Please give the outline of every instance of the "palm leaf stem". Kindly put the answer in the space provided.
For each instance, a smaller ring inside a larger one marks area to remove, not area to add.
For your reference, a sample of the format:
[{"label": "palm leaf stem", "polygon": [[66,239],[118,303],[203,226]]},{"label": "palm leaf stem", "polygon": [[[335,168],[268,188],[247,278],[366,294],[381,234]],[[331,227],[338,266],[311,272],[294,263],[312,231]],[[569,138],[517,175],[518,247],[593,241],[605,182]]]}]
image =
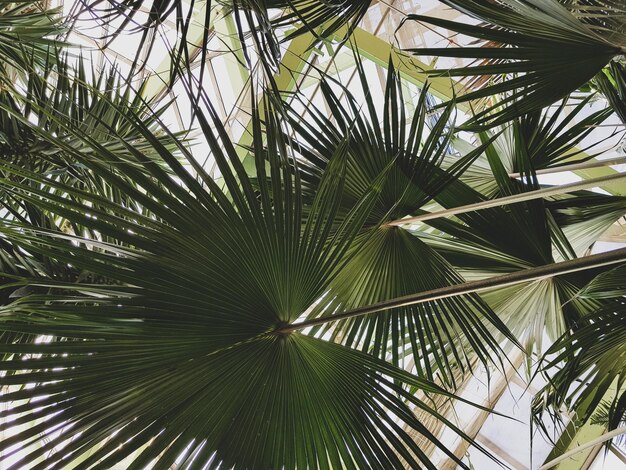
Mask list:
[{"label": "palm leaf stem", "polygon": [[559,195],[575,191],[590,189],[601,185],[605,183],[626,180],[626,173],[615,173],[617,174],[607,175],[600,177],[587,179],[582,181],[555,186],[529,191],[519,194],[491,199],[471,204],[423,214],[413,217],[403,218],[389,222],[385,225],[392,226],[399,226],[461,214],[474,211],[538,199]]},{"label": "palm leaf stem", "polygon": [[556,263],[552,263],[485,279],[457,284],[392,299],[347,311],[340,314],[318,318],[288,325],[277,330],[278,333],[284,334],[310,327],[346,319],[384,311],[394,308],[408,306],[466,294],[528,282],[619,263],[626,260],[626,248],[620,249]]},{"label": "palm leaf stem", "polygon": [[[535,171],[535,175],[541,175],[559,173],[569,171],[574,171],[586,169],[603,167],[608,166],[622,164],[626,164],[626,157],[616,157],[611,159],[587,161],[579,163],[575,163],[547,168],[539,169]],[[508,174],[509,177],[514,178],[518,178],[523,176],[523,174],[518,172],[513,172]]]},{"label": "palm leaf stem", "polygon": [[568,459],[579,452],[607,441],[613,438],[626,433],[626,427],[620,427],[604,434],[597,438],[582,444],[541,466],[538,470],[547,470],[553,468],[558,464]]}]

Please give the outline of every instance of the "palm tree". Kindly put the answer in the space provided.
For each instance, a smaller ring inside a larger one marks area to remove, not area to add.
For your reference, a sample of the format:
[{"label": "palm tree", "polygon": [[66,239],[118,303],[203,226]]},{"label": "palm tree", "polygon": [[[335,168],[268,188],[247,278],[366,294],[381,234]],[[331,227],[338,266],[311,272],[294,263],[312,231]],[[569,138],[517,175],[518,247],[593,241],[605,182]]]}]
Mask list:
[{"label": "palm tree", "polygon": [[[539,183],[538,172],[589,159],[576,148],[610,113],[603,110],[568,126],[587,104],[585,100],[565,117],[566,101],[551,114],[541,108],[568,93],[548,95],[526,107],[511,108],[505,96],[494,115],[478,115],[478,123],[512,124],[484,130],[471,143],[455,132],[454,101],[433,110],[427,85],[409,113],[401,78],[390,60],[381,108],[358,56],[355,71],[364,100],[324,74],[319,83],[325,105],[315,105],[303,89],[288,95],[270,82],[259,98],[251,88],[250,168],[241,163],[241,154],[202,88],[183,80],[200,133],[217,165],[210,175],[184,134],[175,133],[162,121],[167,105],[145,100],[113,70],[99,76],[59,51],[58,31],[38,35],[20,57],[19,85],[1,89],[0,118],[3,158],[0,164],[0,265],[2,273],[0,401],[10,406],[0,412],[0,429],[13,432],[0,441],[1,457],[19,468],[110,468],[117,463],[127,468],[337,468],[435,468],[429,448],[436,448],[463,468],[468,468],[433,428],[443,426],[489,454],[442,413],[441,403],[458,398],[455,387],[479,364],[504,368],[508,350],[523,346],[528,354],[545,351],[539,344],[546,327],[555,343],[546,351],[558,357],[545,362],[551,381],[534,402],[536,415],[567,405],[587,421],[602,402],[607,385],[624,379],[621,277],[625,250],[594,256],[581,256],[606,228],[626,213],[626,198],[571,188],[551,188]],[[236,3],[235,15],[266,15],[267,6],[291,7],[273,25],[302,19],[298,33],[324,25],[327,34],[348,18],[358,18],[370,2],[318,2]],[[612,65],[590,85],[606,94],[615,109],[624,104],[619,65]],[[150,21],[140,29],[148,42],[151,29],[180,4],[154,4]],[[608,426],[615,427],[624,415],[623,396],[606,404]],[[129,15],[115,35],[131,25],[138,3],[122,3],[108,13]],[[478,1],[482,14],[500,18],[508,7]],[[273,41],[273,29],[252,30],[262,40]],[[569,386],[581,378],[590,378],[573,396]],[[547,21],[544,9],[532,10],[535,22]],[[513,82],[515,104],[528,100]],[[574,2],[564,2],[555,12],[571,12]],[[327,22],[336,11],[349,12]]]}]

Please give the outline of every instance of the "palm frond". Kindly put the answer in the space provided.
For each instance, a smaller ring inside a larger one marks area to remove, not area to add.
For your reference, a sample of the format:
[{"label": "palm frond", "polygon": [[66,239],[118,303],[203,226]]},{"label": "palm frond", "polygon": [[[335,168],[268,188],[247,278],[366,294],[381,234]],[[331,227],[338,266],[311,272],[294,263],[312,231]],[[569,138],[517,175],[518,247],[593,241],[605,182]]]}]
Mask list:
[{"label": "palm frond", "polygon": [[612,225],[626,214],[626,197],[601,194],[588,191],[578,191],[572,193],[548,199],[546,205],[556,223],[562,230],[577,256],[582,256]]},{"label": "palm frond", "polygon": [[[443,0],[446,4],[481,22],[476,25],[417,15],[408,15],[407,20],[424,22],[475,38],[480,42],[478,46],[458,48],[428,48],[410,49],[415,54],[482,60],[478,65],[428,72],[430,74],[457,77],[480,76],[491,77],[506,75],[508,79],[493,83],[486,81],[486,86],[457,98],[458,102],[483,99],[499,93],[505,95],[497,104],[489,103],[465,125],[469,127],[498,125],[509,121],[515,117],[536,111],[557,101],[588,82],[615,57],[624,54],[626,46],[626,34],[620,29],[610,29],[614,24],[598,25],[598,11],[580,4],[555,0],[505,0],[495,3],[489,0]],[[624,14],[623,6],[610,1],[599,2],[607,16]]]},{"label": "palm frond", "polygon": [[330,0],[322,2],[311,0],[232,0],[235,7],[260,9],[267,16],[269,9],[281,9],[282,13],[275,19],[269,20],[273,28],[294,27],[294,30],[288,33],[284,39],[288,40],[306,33],[312,33],[320,38],[326,38],[347,25],[348,27],[347,37],[365,14],[372,2],[371,0]]},{"label": "palm frond", "polygon": [[61,22],[61,11],[57,9],[44,9],[42,3],[36,0],[1,0],[0,5],[0,82],[3,87],[8,84],[13,84],[16,76],[23,78],[31,69],[34,64],[37,68],[46,65],[57,48],[64,43],[59,39],[64,30]]},{"label": "palm frond", "polygon": [[621,265],[598,275],[580,291],[580,296],[599,299],[608,298],[612,298],[626,295],[626,287],[623,282],[626,271],[626,265]]},{"label": "palm frond", "polygon": [[[611,108],[589,113],[587,108],[593,96],[592,95],[573,105],[570,99],[564,99],[556,109],[538,111],[521,116],[513,120],[511,129],[513,144],[512,152],[527,152],[530,160],[535,171],[550,168],[556,168],[566,163],[578,163],[586,161],[594,157],[593,153],[585,154],[592,150],[596,143],[584,148],[580,147],[581,143],[593,132],[595,127],[600,126],[611,114]],[[512,163],[511,172],[523,172],[519,165],[520,158],[510,157]]]},{"label": "palm frond", "polygon": [[595,83],[601,93],[605,96],[614,112],[618,115],[622,122],[626,125],[626,66],[617,62],[611,62],[611,64],[595,77]]},{"label": "palm frond", "polygon": [[[357,57],[357,73],[365,95],[365,103],[360,105],[349,90],[325,78],[319,84],[331,115],[307,102],[310,114],[302,116],[294,112],[291,118],[300,155],[297,166],[303,180],[313,195],[329,163],[327,157],[346,134],[350,136],[343,212],[362,197],[369,181],[384,168],[390,167],[389,176],[363,230],[349,251],[349,261],[330,286],[329,292],[309,315],[309,319],[330,316],[337,312],[462,282],[461,278],[447,261],[405,228],[386,226],[388,222],[419,212],[464,171],[484,150],[488,143],[459,159],[445,171],[441,166],[448,151],[453,131],[450,122],[453,110],[451,105],[438,116],[430,118],[427,86],[422,91],[412,116],[406,116],[401,80],[391,61],[389,65],[382,113],[374,104],[362,63]],[[468,369],[471,355],[475,353],[484,364],[498,357],[499,345],[485,326],[485,321],[507,335],[506,328],[475,294],[391,310],[372,317],[360,317],[320,328],[317,335],[329,333],[333,339],[351,347],[356,347],[382,358],[390,357],[393,363],[414,366],[420,373],[432,378],[438,376],[452,386],[455,368]]]},{"label": "palm frond", "polygon": [[[512,205],[459,214],[454,219],[430,219],[427,223],[439,232],[416,231],[417,235],[441,254],[466,277],[479,279],[579,256],[613,223],[626,212],[625,200],[620,197],[592,194],[585,192],[545,200],[541,199]],[[545,330],[552,339],[558,338],[581,316],[598,307],[597,303],[584,299],[571,300],[579,289],[589,280],[588,275],[575,274],[486,292],[483,297],[524,344],[529,352],[535,347],[540,350]],[[503,164],[504,160],[495,146],[488,146],[486,153],[497,188],[496,195],[522,194],[539,186],[529,152],[517,152],[513,153],[515,168],[522,169],[522,181],[511,178]],[[444,207],[456,207],[471,201],[485,200],[484,196],[460,181],[456,181],[435,198]]]},{"label": "palm frond", "polygon": [[[75,189],[87,190],[106,197],[107,201],[132,207],[134,203],[124,192],[118,190],[90,171],[88,167],[72,158],[72,152],[80,152],[84,158],[99,159],[98,152],[74,136],[76,132],[83,133],[123,159],[131,156],[125,147],[130,143],[136,149],[158,159],[158,154],[128,122],[125,115],[130,112],[142,117],[146,126],[155,131],[161,144],[174,151],[174,140],[155,129],[156,120],[166,107],[162,106],[152,111],[152,104],[145,101],[127,85],[122,85],[121,78],[114,68],[105,73],[88,75],[80,63],[77,70],[72,70],[68,56],[57,52],[56,58],[29,75],[25,82],[26,96],[21,96],[21,90],[6,88],[0,92],[0,150],[5,164],[12,166],[14,171],[2,172],[3,178],[15,184],[25,184],[42,189],[46,181],[55,180]],[[3,286],[0,303],[6,306],[28,293],[40,293],[48,291],[45,287],[21,287],[15,284],[15,278],[27,276],[42,282],[52,279],[64,282],[103,282],[102,278],[72,265],[58,261],[43,254],[27,252],[21,247],[3,240],[0,250],[0,271],[5,274],[0,281]],[[94,236],[90,229],[58,217],[35,204],[3,190],[0,194],[4,219],[21,221],[31,226],[53,231],[59,234],[79,234]],[[1,330],[0,341],[6,344],[19,343],[31,343],[37,340],[37,335]],[[32,129],[34,124],[72,147],[69,153]],[[31,173],[38,175],[40,183],[29,177]],[[30,61],[29,70],[34,71],[36,64]],[[72,127],[73,131],[68,134],[66,126]],[[126,143],[122,146],[119,139],[124,139]]]},{"label": "palm frond", "polygon": [[309,0],[221,0],[217,2],[209,0],[193,0],[189,3],[178,0],[155,1],[149,0],[117,0],[113,2],[98,0],[76,0],[72,15],[75,20],[86,14],[104,26],[109,32],[106,39],[109,43],[126,34],[140,34],[139,44],[134,52],[133,71],[142,70],[153,51],[166,22],[174,23],[177,36],[176,45],[167,44],[172,62],[170,83],[191,67],[191,63],[199,56],[200,63],[204,63],[210,48],[209,43],[214,33],[213,23],[217,16],[232,15],[244,54],[250,67],[247,40],[251,39],[258,55],[265,63],[276,69],[281,59],[280,43],[304,34],[310,33],[318,39],[325,39],[347,26],[346,38],[367,11],[372,0],[328,1],[320,2]]},{"label": "palm frond", "polygon": [[[7,163],[49,179],[54,179],[79,189],[91,190],[123,205],[133,205],[133,201],[95,174],[61,147],[33,131],[33,124],[59,139],[87,158],[98,160],[100,156],[97,149],[74,137],[77,132],[86,134],[95,142],[131,165],[139,166],[128,149],[129,144],[138,151],[158,160],[158,152],[126,118],[129,112],[141,117],[146,127],[154,131],[159,143],[174,153],[178,151],[173,137],[157,130],[157,121],[169,104],[157,106],[154,102],[146,102],[142,96],[143,84],[136,90],[123,80],[115,67],[105,70],[87,72],[79,59],[76,70],[66,54],[60,54],[39,73],[31,73],[27,79],[25,95],[18,89],[0,91],[0,148]],[[64,221],[56,221],[28,202],[4,193],[0,197],[13,217],[23,218],[31,223],[47,228],[56,227],[60,230],[76,234],[83,233],[83,229]],[[16,183],[28,180],[28,176],[14,170],[6,176]],[[174,137],[185,138],[181,133]]]},{"label": "palm frond", "polygon": [[[136,89],[124,80],[116,66],[99,70],[86,70],[81,55],[74,63],[67,54],[56,51],[50,54],[50,58],[37,72],[32,61],[29,66],[30,73],[24,84],[24,91],[6,87],[0,94],[3,105],[0,111],[0,143],[3,153],[15,163],[26,168],[36,169],[31,163],[53,162],[57,157],[57,172],[62,165],[62,150],[56,149],[44,139],[36,138],[30,126],[22,123],[13,115],[17,114],[53,134],[61,136],[65,130],[59,124],[75,126],[78,131],[84,132],[122,157],[130,152],[123,146],[116,143],[118,139],[109,135],[121,137],[134,144],[138,150],[155,154],[154,150],[123,117],[130,111],[142,116],[147,127],[155,129],[156,122],[166,109],[168,104],[157,105],[154,100],[145,101],[142,95],[147,82],[140,83]],[[171,150],[176,146],[168,141],[168,137],[161,135],[160,140]],[[89,147],[76,147],[82,152],[90,153]],[[84,145],[82,141],[76,141],[76,146]],[[42,167],[37,170],[45,173]]]},{"label": "palm frond", "polygon": [[573,325],[572,329],[556,341],[546,353],[543,363],[543,371],[549,382],[536,396],[533,403],[533,413],[537,418],[547,411],[555,413],[564,408],[573,411],[575,422],[579,424],[586,422],[601,403],[606,399],[608,390],[613,386],[617,392],[608,405],[608,418],[607,423],[610,430],[616,428],[626,413],[626,393],[622,391],[626,377],[626,307],[623,283],[624,266],[622,265],[600,274],[578,293],[580,298],[599,299],[603,304],[592,313],[583,317]]},{"label": "palm frond", "polygon": [[[63,149],[95,174],[137,201],[131,208],[3,162],[2,171],[27,176],[35,185],[2,180],[2,189],[64,219],[92,229],[93,237],[64,234],[8,219],[1,224],[2,237],[30,254],[39,253],[106,278],[107,283],[44,281],[27,276],[20,283],[49,288],[51,293],[25,295],[0,312],[0,321],[5,330],[55,338],[33,344],[0,344],[1,350],[12,357],[1,366],[16,373],[0,377],[0,384],[11,388],[0,399],[15,405],[1,415],[17,418],[4,427],[30,423],[27,428],[0,441],[4,459],[21,452],[18,466],[39,468],[38,459],[45,454],[45,465],[61,468],[71,465],[109,467],[130,455],[126,468],[143,468],[150,463],[165,469],[178,460],[183,468],[259,467],[266,468],[331,468],[339,463],[346,468],[398,468],[401,458],[414,467],[435,468],[408,432],[418,431],[461,466],[466,467],[414,417],[413,408],[427,411],[467,439],[469,438],[404,387],[414,387],[428,393],[445,393],[442,389],[367,354],[297,333],[283,334],[279,328],[294,321],[327,291],[384,186],[387,172],[378,175],[358,203],[335,224],[341,204],[347,165],[346,145],[338,147],[309,210],[304,211],[300,179],[289,167],[289,146],[280,131],[281,115],[265,102],[262,127],[258,114],[253,123],[257,183],[254,187],[215,112],[209,106],[209,115],[196,113],[222,176],[223,187],[210,178],[178,141],[179,150],[189,157],[185,167],[131,111],[126,117],[172,171],[118,136],[111,135],[135,159],[136,166],[60,118],[56,124],[101,155],[98,160],[87,157],[69,142],[33,125],[33,131]],[[149,208],[149,217],[135,207]]]},{"label": "palm frond", "polygon": [[[480,141],[485,142],[489,139],[493,139],[492,145],[494,153],[510,176],[521,177],[524,170],[519,163],[528,160],[536,172],[541,173],[541,170],[555,169],[567,164],[577,164],[585,162],[598,155],[593,151],[601,142],[597,141],[581,149],[581,144],[591,136],[597,126],[601,125],[611,114],[611,109],[605,109],[588,114],[588,106],[593,94],[574,105],[574,99],[566,98],[554,109],[545,109],[514,118],[509,124],[497,127],[479,134]],[[482,154],[471,167],[461,176],[461,180],[482,194],[491,197],[500,192],[487,158]],[[453,147],[462,154],[472,151],[476,148],[464,140],[457,138],[452,141]],[[449,158],[450,164],[455,160]]]},{"label": "palm frond", "polygon": [[[618,410],[619,406],[609,401],[603,401],[598,406],[590,419],[591,423],[611,429],[616,429],[626,425],[626,409],[623,409],[621,417]],[[625,441],[624,434],[615,438],[615,441],[617,441],[618,445],[622,445]],[[626,400],[626,396],[621,398]]]}]

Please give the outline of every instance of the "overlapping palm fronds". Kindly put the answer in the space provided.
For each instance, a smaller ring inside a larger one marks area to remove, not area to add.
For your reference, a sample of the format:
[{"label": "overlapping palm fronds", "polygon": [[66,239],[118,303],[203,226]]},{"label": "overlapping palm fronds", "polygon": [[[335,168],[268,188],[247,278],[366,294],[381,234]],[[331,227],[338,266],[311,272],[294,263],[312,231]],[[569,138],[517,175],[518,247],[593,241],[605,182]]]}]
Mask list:
[{"label": "overlapping palm fronds", "polygon": [[600,91],[607,99],[613,110],[626,126],[626,68],[623,63],[613,62],[596,76],[594,81]]},{"label": "overlapping palm fronds", "polygon": [[[135,92],[129,84],[124,84],[115,67],[105,73],[88,75],[81,60],[77,62],[77,69],[73,70],[68,56],[55,48],[49,51],[49,61],[39,64],[33,60],[24,64],[29,73],[24,76],[25,96],[20,88],[7,86],[0,93],[0,152],[4,164],[20,170],[15,172],[0,170],[6,184],[28,184],[33,188],[41,188],[48,181],[56,181],[75,189],[90,191],[106,197],[112,203],[134,206],[134,201],[89,170],[85,165],[73,158],[73,152],[78,152],[85,158],[98,160],[99,154],[95,149],[66,131],[67,126],[73,126],[76,132],[89,136],[92,140],[123,159],[131,154],[125,149],[130,143],[136,149],[158,159],[153,148],[125,119],[128,112],[142,117],[146,126],[156,131],[155,123],[167,106],[154,106],[141,98],[141,90]],[[64,263],[40,253],[29,253],[22,248],[3,239],[0,258],[2,293],[0,304],[7,305],[28,294],[47,292],[46,287],[34,286],[21,287],[14,284],[14,278],[27,276],[44,282],[53,279],[64,282],[103,282],[102,278],[71,264]],[[3,190],[0,194],[4,219],[19,220],[31,226],[55,232],[60,236],[71,234],[94,236],[92,229],[58,217],[28,200]],[[6,330],[0,325],[0,341],[4,344],[27,344],[37,340],[38,335]],[[72,148],[71,153],[33,130],[33,124]],[[173,139],[161,132],[156,138],[170,150],[174,150]],[[20,171],[38,174],[39,182],[29,178]]]},{"label": "overlapping palm fronds", "polygon": [[[331,115],[326,116],[326,110],[307,103],[307,113],[303,117],[296,112],[290,114],[300,155],[297,166],[310,191],[315,193],[330,161],[326,159],[346,135],[350,136],[343,212],[362,197],[369,181],[384,168],[390,167],[389,177],[361,233],[349,251],[350,261],[331,283],[329,291],[308,317],[332,316],[335,311],[356,308],[421,291],[425,291],[464,281],[445,259],[405,228],[386,224],[419,212],[461,174],[483,151],[489,142],[458,159],[446,172],[441,166],[448,151],[453,132],[450,125],[454,107],[450,106],[431,120],[427,86],[422,91],[411,116],[406,114],[401,81],[393,63],[389,64],[383,109],[379,110],[372,99],[364,69],[357,57],[357,73],[366,99],[362,108],[350,91],[329,80],[321,80],[320,87]],[[454,368],[467,369],[469,355],[485,363],[498,356],[499,347],[487,331],[483,322],[492,323],[503,332],[507,330],[476,294],[395,309],[372,317],[360,317],[323,328],[318,333],[332,332],[332,337],[343,344],[360,348],[382,358],[390,357],[394,364],[415,365],[419,373],[431,377],[438,376],[453,385]]]},{"label": "overlapping palm fronds", "polygon": [[13,83],[17,75],[23,78],[33,67],[44,67],[54,55],[54,51],[61,45],[60,36],[65,30],[62,25],[61,9],[45,9],[42,3],[36,0],[1,0],[0,5],[0,88]]},{"label": "overlapping palm fronds", "polygon": [[599,275],[577,293],[579,297],[603,301],[602,306],[592,313],[585,316],[575,323],[570,331],[557,340],[546,353],[543,368],[548,378],[548,383],[535,398],[533,408],[535,416],[541,416],[543,412],[548,411],[558,416],[562,409],[570,410],[577,425],[586,422],[598,408],[604,408],[606,413],[606,422],[609,430],[616,429],[626,416],[626,392],[622,389],[626,378],[626,309],[624,281],[626,273],[626,265],[621,265]]},{"label": "overlapping palm fronds", "polygon": [[[537,199],[478,211],[459,214],[452,218],[430,219],[427,223],[440,231],[434,233],[419,231],[415,233],[440,253],[466,277],[479,279],[581,256],[609,226],[626,213],[626,200],[622,197],[578,192],[547,199]],[[588,276],[578,273],[495,290],[485,293],[483,297],[531,352],[536,347],[540,350],[545,331],[554,340],[562,335],[574,321],[597,306],[592,300],[570,299],[589,280]],[[539,185],[530,151],[517,140],[509,155],[502,155],[496,142],[485,150],[496,189],[490,188],[488,197],[458,180],[435,198],[445,208],[454,207],[495,197],[521,194],[538,189]],[[522,170],[521,179],[512,178],[503,164],[508,161],[509,166]]]},{"label": "overlapping palm fronds", "polygon": [[[592,158],[579,145],[610,115],[607,109],[584,116],[590,97],[570,109],[565,95],[592,77],[618,113],[623,100],[623,67],[612,59],[624,52],[626,37],[616,15],[604,18],[596,12],[624,10],[616,0],[445,0],[491,26],[476,26],[410,16],[475,37],[491,46],[456,49],[426,49],[419,52],[486,60],[481,66],[448,71],[453,76],[510,76],[459,99],[484,99],[501,92],[468,126],[503,125],[480,133],[475,145],[462,142],[454,127],[455,100],[433,109],[426,84],[408,113],[400,75],[390,61],[381,108],[373,96],[362,61],[356,59],[357,93],[322,73],[319,85],[325,105],[319,106],[301,91],[279,96],[273,88],[257,101],[256,88],[250,88],[250,145],[238,147],[199,84],[201,71],[181,82],[216,166],[214,178],[184,139],[161,121],[165,108],[124,84],[116,71],[86,70],[79,60],[75,71],[55,47],[55,33],[32,27],[30,54],[23,54],[21,86],[0,88],[0,400],[0,467],[12,461],[14,468],[276,468],[435,468],[434,451],[467,468],[441,436],[443,427],[476,444],[443,416],[451,391],[475,364],[502,364],[508,346],[523,343],[529,353],[540,349],[545,333],[555,341],[545,362],[551,380],[534,403],[535,414],[568,406],[586,420],[613,385],[624,385],[624,266],[595,277],[608,268],[576,259],[626,210],[626,197],[580,191],[406,224],[405,218],[541,190],[537,172]],[[141,67],[161,26],[172,20],[178,33],[170,69],[180,73],[193,59],[192,49],[206,55],[217,3],[208,1],[81,0],[74,13],[89,10],[110,27],[111,40],[133,30],[142,37],[134,68]],[[244,42],[251,35],[273,67],[280,61],[279,40],[311,32],[311,41],[354,27],[371,1],[237,0],[225,4]],[[511,273],[523,276],[509,287],[430,294]],[[624,418],[624,394],[607,403],[607,420],[612,428]],[[562,259],[571,269],[542,272]],[[543,107],[563,98],[564,102],[547,112]]]},{"label": "overlapping palm fronds", "polygon": [[470,127],[501,124],[521,115],[529,113],[550,105],[588,82],[613,59],[626,51],[626,33],[619,25],[619,19],[606,22],[604,18],[621,18],[626,11],[623,4],[609,0],[590,3],[553,0],[504,0],[497,2],[489,0],[443,0],[444,3],[481,22],[477,25],[411,14],[406,19],[424,22],[478,39],[479,45],[469,47],[444,47],[411,49],[416,54],[484,60],[479,64],[427,73],[456,77],[484,76],[488,77],[506,75],[507,79],[494,83],[486,82],[482,88],[457,97],[458,101],[487,99],[499,93],[502,98],[481,110],[466,124]]},{"label": "overlapping palm fronds", "polygon": [[[479,134],[480,141],[485,142],[498,134],[492,145],[493,151],[511,177],[522,178],[524,169],[519,163],[527,159],[537,173],[546,173],[550,169],[557,171],[560,166],[582,163],[591,159],[604,149],[597,148],[606,141],[593,139],[595,129],[603,124],[612,113],[609,108],[589,113],[590,103],[594,95],[590,96],[577,102],[569,98],[564,99],[558,107],[537,111],[514,118],[510,123],[487,130]],[[492,197],[500,191],[489,164],[484,156],[480,156],[475,163],[460,178],[474,189],[487,196]],[[464,140],[457,138],[451,144],[462,154],[475,149]],[[585,144],[588,139],[593,140],[593,144]]]},{"label": "overlapping palm fronds", "polygon": [[246,50],[246,38],[252,38],[260,58],[266,63],[276,68],[281,60],[280,42],[309,33],[318,38],[326,38],[346,26],[350,32],[366,13],[372,0],[331,1],[293,0],[193,0],[189,3],[178,0],[155,1],[141,0],[117,0],[113,2],[105,2],[101,0],[76,0],[73,16],[76,20],[86,13],[106,27],[108,34],[105,38],[109,43],[124,34],[140,34],[139,45],[134,52],[133,71],[145,66],[147,57],[152,53],[166,23],[174,23],[177,35],[176,44],[166,44],[170,51],[174,65],[171,69],[171,82],[178,77],[180,72],[187,70],[198,54],[202,64],[205,60],[209,49],[209,42],[214,32],[213,26],[216,16],[234,15],[235,23],[242,47]]},{"label": "overlapping palm fronds", "polygon": [[[100,143],[121,156],[128,153],[127,149],[116,142],[120,137],[135,145],[137,149],[147,152],[154,151],[123,118],[128,111],[140,115],[148,127],[155,128],[155,124],[168,105],[158,105],[153,101],[147,102],[143,97],[144,84],[139,84],[137,89],[123,79],[115,66],[108,69],[87,70],[81,56],[75,61],[58,51],[49,51],[49,60],[38,69],[31,62],[28,67],[29,73],[22,90],[6,87],[0,94],[3,105],[0,111],[0,143],[4,155],[15,159],[14,163],[43,173],[47,172],[42,168],[29,167],[29,162],[40,165],[57,163],[57,172],[63,164],[63,153],[61,149],[55,149],[50,143],[34,134],[30,126],[22,123],[20,118],[26,119],[60,138],[65,130],[57,123],[68,121]],[[91,151],[82,141],[74,141],[77,148],[85,154]],[[168,137],[164,136],[159,137],[171,150],[173,143],[167,143]]]},{"label": "overlapping palm fronds", "polygon": [[[33,65],[26,81],[24,96],[20,90],[7,88],[0,93],[0,150],[6,163],[49,179],[53,179],[76,188],[106,195],[112,202],[133,205],[133,201],[100,178],[60,146],[33,131],[33,124],[70,146],[84,157],[98,160],[100,156],[96,148],[66,132],[68,125],[86,135],[122,160],[132,155],[127,148],[131,144],[135,151],[140,151],[153,158],[159,158],[154,148],[126,119],[128,112],[140,116],[147,128],[154,130],[160,143],[171,151],[175,151],[174,139],[163,132],[156,131],[156,123],[168,106],[145,101],[142,96],[143,85],[136,90],[124,81],[115,67],[105,70],[87,72],[82,61],[78,59],[75,70],[66,54],[60,53],[41,70],[35,70]],[[78,226],[61,227],[43,211],[25,201],[3,192],[0,197],[14,216],[23,217],[46,228],[54,227],[75,233],[83,232]],[[18,173],[9,173],[4,176],[17,183],[27,180]]]},{"label": "overlapping palm fronds", "polygon": [[[295,28],[285,36],[287,40],[302,34],[309,33],[325,38],[336,32],[343,27],[348,25],[348,32],[355,26],[365,14],[371,3],[371,0],[330,0],[322,2],[311,0],[232,0],[232,7],[256,10],[259,14],[266,17],[273,28],[290,27]],[[275,18],[269,19],[268,14],[273,9],[279,9],[283,11]]]},{"label": "overlapping palm fronds", "polygon": [[[127,468],[168,467],[176,461],[184,468],[252,467],[277,468],[330,468],[339,462],[347,468],[394,468],[403,460],[415,467],[435,468],[408,432],[416,431],[457,462],[465,466],[415,418],[412,408],[423,409],[464,435],[407,389],[445,394],[441,388],[370,355],[324,340],[283,330],[328,291],[330,285],[350,260],[349,253],[385,186],[391,170],[383,167],[350,210],[341,212],[348,164],[347,141],[336,149],[310,205],[305,211],[299,174],[291,171],[289,143],[281,136],[281,115],[266,101],[263,118],[255,114],[253,148],[256,159],[257,183],[254,187],[223,127],[210,106],[208,119],[199,111],[198,118],[221,173],[222,184],[213,180],[171,133],[169,137],[188,158],[183,165],[132,109],[125,109],[125,121],[154,151],[142,151],[122,136],[109,136],[127,152],[123,157],[81,129],[80,122],[50,115],[58,130],[54,134],[44,127],[31,125],[32,131],[67,154],[136,204],[117,203],[95,188],[81,189],[3,161],[2,191],[72,224],[89,229],[88,233],[61,233],[10,216],[1,222],[2,238],[30,257],[40,255],[99,277],[98,283],[81,278],[72,282],[20,273],[14,284],[46,289],[25,293],[0,311],[2,330],[49,339],[28,344],[11,342],[0,344],[5,357],[0,385],[9,387],[0,400],[15,403],[0,416],[12,418],[2,423],[2,430],[21,424],[29,425],[0,443],[4,459],[19,455],[19,467],[35,466],[45,454],[46,465],[61,468],[70,465],[109,467],[126,459]],[[100,158],[81,151],[87,147]]]}]

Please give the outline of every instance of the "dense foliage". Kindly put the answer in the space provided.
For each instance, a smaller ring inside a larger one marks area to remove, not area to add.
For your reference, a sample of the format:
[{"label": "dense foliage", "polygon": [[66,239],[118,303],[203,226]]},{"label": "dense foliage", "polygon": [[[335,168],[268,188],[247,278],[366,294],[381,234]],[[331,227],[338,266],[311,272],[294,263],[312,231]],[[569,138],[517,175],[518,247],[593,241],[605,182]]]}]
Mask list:
[{"label": "dense foliage", "polygon": [[[370,1],[119,2],[77,1],[67,18],[39,1],[0,1],[0,399],[0,459],[16,468],[261,468],[438,468],[431,458],[435,449],[464,469],[469,464],[440,438],[444,427],[489,456],[470,434],[453,423],[442,404],[457,397],[459,386],[477,368],[506,369],[511,350],[539,360],[539,371],[549,379],[532,404],[535,421],[570,410],[577,426],[593,420],[615,430],[626,413],[625,249],[606,255],[587,255],[600,236],[626,213],[625,192],[599,193],[589,189],[622,176],[558,187],[540,183],[541,172],[588,165],[601,155],[596,143],[580,148],[615,115],[626,123],[626,83],[623,56],[626,46],[626,9],[613,0],[442,0],[474,20],[457,22],[413,14],[406,16],[403,31],[425,22],[478,40],[469,47],[412,48],[407,54],[476,59],[465,67],[428,70],[428,75],[462,77],[469,92],[436,104],[427,83],[412,100],[395,58],[389,60],[380,100],[351,36],[370,6]],[[247,138],[235,139],[202,77],[215,15],[231,15],[239,42],[239,66],[249,66]],[[335,52],[352,46],[357,86],[348,87],[310,63],[308,77],[320,91],[317,101],[297,86],[285,91],[275,78],[283,59],[280,44],[296,38]],[[166,85],[182,84],[195,132],[182,131],[164,121],[171,102],[153,93],[146,61],[167,22],[176,33]],[[72,44],[72,33],[87,13],[105,26],[103,43],[138,36],[129,69],[96,66]],[[459,105],[469,102],[475,114],[457,123]],[[213,169],[203,162],[197,142],[207,146]],[[587,112],[593,100],[606,104],[600,111]],[[200,24],[197,44],[186,36]]]}]

